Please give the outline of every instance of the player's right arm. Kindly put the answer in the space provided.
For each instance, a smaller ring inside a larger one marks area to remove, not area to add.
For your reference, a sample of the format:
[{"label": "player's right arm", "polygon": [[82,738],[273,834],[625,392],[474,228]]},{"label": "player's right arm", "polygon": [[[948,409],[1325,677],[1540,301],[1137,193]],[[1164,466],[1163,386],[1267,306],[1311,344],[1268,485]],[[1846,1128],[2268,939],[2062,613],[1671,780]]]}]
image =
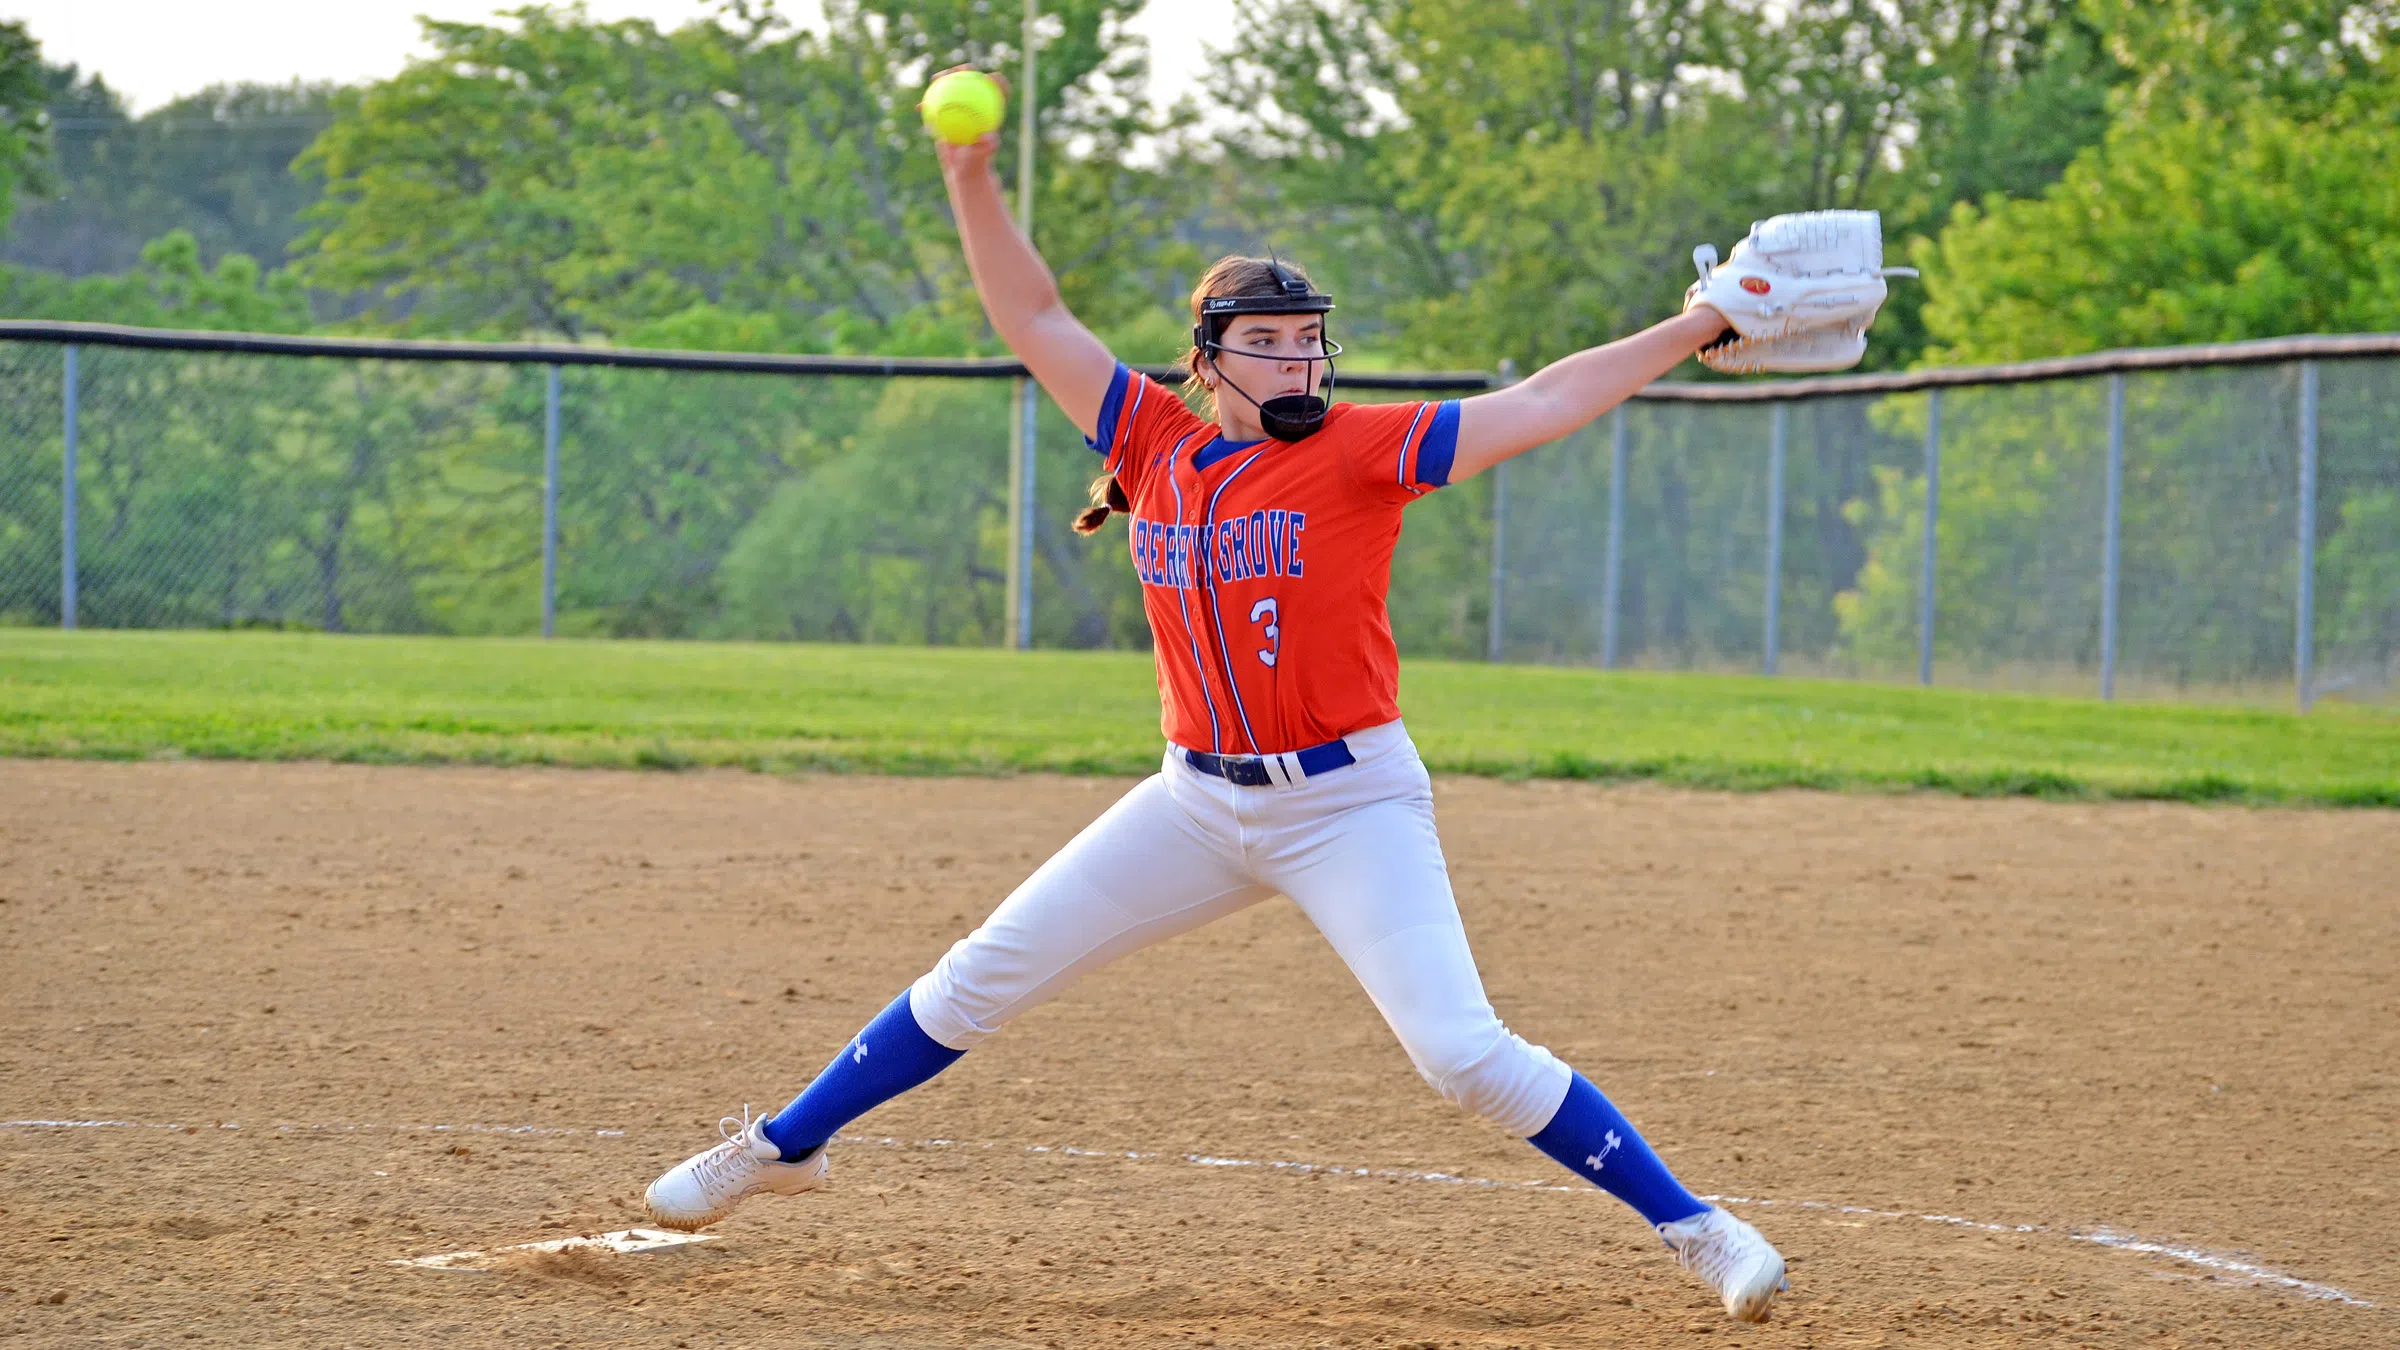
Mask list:
[{"label": "player's right arm", "polygon": [[1087,437],[1098,436],[1101,410],[1117,368],[1117,361],[1096,336],[1066,308],[1052,273],[1009,213],[992,162],[999,145],[998,135],[988,135],[973,143],[958,146],[936,140],[948,192],[974,283],[993,328],[1049,395]]}]

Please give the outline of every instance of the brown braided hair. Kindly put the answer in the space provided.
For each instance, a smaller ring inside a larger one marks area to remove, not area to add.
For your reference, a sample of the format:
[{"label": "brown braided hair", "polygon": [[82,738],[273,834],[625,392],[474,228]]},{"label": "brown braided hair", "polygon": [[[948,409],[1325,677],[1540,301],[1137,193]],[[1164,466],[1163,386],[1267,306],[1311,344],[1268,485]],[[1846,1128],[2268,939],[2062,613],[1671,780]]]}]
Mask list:
[{"label": "brown braided hair", "polygon": [[[1283,293],[1270,259],[1228,254],[1210,266],[1193,290],[1190,303],[1194,324],[1199,324],[1202,301],[1212,297],[1271,296]],[[1076,516],[1073,525],[1077,534],[1095,533],[1112,512],[1130,513],[1129,500],[1113,474],[1103,473],[1090,484],[1091,505]],[[1176,362],[1185,372],[1183,386],[1187,396],[1195,394],[1212,420],[1217,416],[1216,395],[1201,378],[1200,368],[1208,358],[1194,345]],[[1314,288],[1304,269],[1286,260],[1280,264],[1286,274]]]}]

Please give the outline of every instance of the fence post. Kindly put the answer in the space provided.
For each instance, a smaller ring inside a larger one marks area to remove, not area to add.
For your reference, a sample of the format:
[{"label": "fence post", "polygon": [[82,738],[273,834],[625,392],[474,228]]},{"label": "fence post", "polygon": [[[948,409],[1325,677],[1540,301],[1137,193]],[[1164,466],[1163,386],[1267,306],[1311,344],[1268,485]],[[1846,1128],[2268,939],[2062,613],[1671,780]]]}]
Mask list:
[{"label": "fence post", "polygon": [[1017,622],[1024,579],[1018,567],[1018,541],[1024,526],[1021,513],[1024,427],[1018,407],[1026,381],[1021,377],[1011,382],[1006,417],[1008,429],[1006,506],[1007,518],[1007,549],[1002,643],[1011,650],[1020,647]]},{"label": "fence post", "polygon": [[1029,378],[1017,382],[1021,401],[1018,434],[1011,439],[1017,451],[1010,470],[1011,500],[1010,616],[1011,646],[1024,651],[1032,646],[1033,610],[1032,582],[1038,406],[1040,395],[1038,386]]},{"label": "fence post", "polygon": [[561,382],[561,368],[557,363],[547,365],[544,448],[543,563],[541,604],[542,635],[546,640],[555,636],[557,580],[559,458]]},{"label": "fence post", "polygon": [[1780,586],[1782,556],[1789,404],[1779,401],[1772,405],[1768,505],[1768,528],[1764,583],[1763,673],[1770,677],[1778,674]]},{"label": "fence post", "polygon": [[1919,682],[1929,686],[1932,680],[1936,607],[1935,599],[1939,495],[1941,390],[1937,387],[1929,392],[1924,468],[1925,488],[1920,594]]},{"label": "fence post", "polygon": [[1505,563],[1508,462],[1503,460],[1493,469],[1492,518],[1492,534],[1489,567],[1489,588],[1487,660],[1494,663],[1502,660],[1505,588]]},{"label": "fence post", "polygon": [[[1489,568],[1489,595],[1487,649],[1487,660],[1496,663],[1502,659],[1504,642],[1505,566],[1507,493],[1509,461],[1503,460],[1493,468],[1492,532]],[[1516,368],[1513,359],[1503,359],[1499,364],[1499,375],[1502,388],[1516,383]]]},{"label": "fence post", "polygon": [[2295,637],[2295,682],[2298,711],[2305,715],[2313,705],[2313,660],[2314,582],[2319,413],[2319,368],[2315,360],[2301,362],[2300,378],[2296,624]]},{"label": "fence post", "polygon": [[1604,562],[1602,621],[1601,630],[1601,664],[1604,669],[1615,669],[1619,658],[1619,618],[1622,570],[1622,554],[1628,469],[1628,425],[1625,406],[1621,403],[1612,415],[1610,491]]},{"label": "fence post", "polygon": [[[1009,557],[1007,567],[1005,642],[1017,650],[1029,650],[1032,642],[1032,575],[1038,387],[1029,376],[1017,379],[1013,391],[1022,408],[1013,408],[1009,484]],[[1029,242],[1034,238],[1038,143],[1036,135],[1038,24],[1041,9],[1038,0],[1025,0],[1020,35],[1023,65],[1020,85],[1017,225]]]},{"label": "fence post", "polygon": [[2119,613],[2124,422],[2126,381],[2122,372],[2109,376],[2108,430],[2105,492],[2100,649],[2100,698],[2113,700],[2119,642]]},{"label": "fence post", "polygon": [[61,628],[72,629],[78,627],[79,573],[78,545],[79,345],[66,343],[63,350],[63,424]]}]

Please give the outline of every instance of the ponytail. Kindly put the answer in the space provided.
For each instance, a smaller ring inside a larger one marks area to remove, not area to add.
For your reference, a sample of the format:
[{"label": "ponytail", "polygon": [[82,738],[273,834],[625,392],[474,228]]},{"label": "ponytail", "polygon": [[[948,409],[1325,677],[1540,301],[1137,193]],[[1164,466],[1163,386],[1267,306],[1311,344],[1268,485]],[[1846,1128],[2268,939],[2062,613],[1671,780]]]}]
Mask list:
[{"label": "ponytail", "polygon": [[1089,495],[1093,505],[1078,514],[1074,519],[1073,528],[1079,534],[1089,535],[1096,532],[1112,512],[1130,513],[1130,502],[1114,474],[1102,474],[1090,484]]}]

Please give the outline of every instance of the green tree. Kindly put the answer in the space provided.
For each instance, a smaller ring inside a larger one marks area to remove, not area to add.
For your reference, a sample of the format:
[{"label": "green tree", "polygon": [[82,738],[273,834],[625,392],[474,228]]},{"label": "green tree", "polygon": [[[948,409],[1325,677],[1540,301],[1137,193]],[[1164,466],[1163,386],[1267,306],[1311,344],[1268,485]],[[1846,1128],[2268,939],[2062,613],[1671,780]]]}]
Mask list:
[{"label": "green tree", "polygon": [[2086,11],[2105,34],[2116,59],[2138,75],[2123,100],[2131,117],[2225,115],[2263,103],[2305,121],[2362,100],[2389,104],[2390,44],[2400,32],[2400,5],[2391,0],[2083,0]]},{"label": "green tree", "polygon": [[2400,259],[2384,242],[2400,235],[2400,130],[2381,117],[2303,122],[2269,107],[2252,107],[2227,117],[2138,123],[2119,128],[2040,199],[1961,207],[1937,242],[1921,246],[1915,258],[1925,270],[1930,363],[1998,361],[2121,347],[2220,341],[2298,333],[2376,330],[2400,325]]},{"label": "green tree", "polygon": [[21,20],[0,21],[0,235],[7,232],[20,192],[40,190],[44,184],[43,166],[48,150],[49,131],[39,47]]},{"label": "green tree", "polygon": [[[436,54],[353,96],[303,161],[328,187],[304,250],[312,284],[377,296],[383,318],[423,330],[639,337],[728,322],[783,350],[962,351],[986,341],[948,223],[937,167],[913,108],[925,71],[961,60],[991,65],[1013,58],[1017,19],[971,2],[919,5],[835,0],[818,30],[793,27],[769,5],[730,4],[722,15],[665,33],[644,20],[598,23],[579,7],[517,9],[504,24],[427,24]],[[1145,210],[1174,185],[1163,175],[1126,167],[1124,147],[1149,125],[1141,113],[1093,96],[1101,86],[1139,79],[1144,54],[1119,31],[1136,0],[1078,0],[1054,7],[1037,99],[1048,157],[1040,236],[1068,279],[1071,299],[1095,324],[1112,325],[1155,296],[1173,210]]]},{"label": "green tree", "polygon": [[[1417,0],[1287,1],[1250,10],[1221,71],[1230,163],[1279,237],[1299,236],[1366,312],[1351,317],[1414,360],[1476,366],[1509,356],[1528,367],[1672,313],[1688,280],[1691,246],[1738,237],[1752,219],[1781,210],[1844,206],[1884,208],[1896,237],[1931,220],[1964,195],[2037,192],[2105,123],[2105,91],[2116,72],[2063,0],[1814,0],[1770,5],[1753,0],[1421,3]],[[1875,341],[1878,364],[1914,352],[1913,302],[1905,293]]]},{"label": "green tree", "polygon": [[238,252],[278,266],[301,229],[300,213],[318,196],[315,183],[293,171],[292,160],[329,121],[333,87],[327,84],[222,84],[170,102],[136,119],[100,77],[46,64],[41,70],[55,151],[46,190],[27,199],[0,261],[76,276],[120,272],[136,266],[148,241],[179,229],[192,234],[207,261]]},{"label": "green tree", "polygon": [[117,323],[154,327],[239,331],[300,332],[311,326],[307,295],[288,269],[264,274],[254,260],[243,254],[225,254],[213,268],[203,267],[198,243],[188,232],[176,231],[147,244],[136,267],[119,275],[71,277],[24,268],[0,267],[0,316]]},{"label": "green tree", "polygon": [[2351,497],[2334,534],[2319,558],[2330,598],[2319,635],[2324,648],[2361,664],[2388,670],[2400,656],[2400,546],[2400,487],[2375,487]]},{"label": "green tree", "polygon": [[2120,116],[2104,141],[2083,150],[2061,179],[2036,198],[1959,205],[1938,240],[1920,243],[1931,362],[1994,361],[2110,348],[2388,327],[2400,322],[2400,263],[2383,244],[2399,230],[2400,75],[2388,36],[2400,22],[2400,4],[2276,0],[2089,0],[2088,8],[2130,78],[2119,93]]},{"label": "green tree", "polygon": [[1004,386],[948,381],[892,382],[852,442],[809,472],[784,481],[724,558],[722,632],[751,637],[936,644],[989,644],[1001,630],[1005,558],[1004,481],[988,470],[1004,462],[1005,429]]},{"label": "green tree", "polygon": [[[80,358],[80,580],[84,620],[108,627],[296,625],[333,631],[526,631],[536,613],[522,563],[539,558],[539,401],[511,393],[523,377],[505,367],[292,359],[87,346]],[[0,578],[35,585],[0,598],[0,613],[55,618],[59,453],[55,434],[33,439],[34,492],[0,494]],[[59,365],[55,347],[11,350],[11,392],[36,385],[54,409]],[[20,350],[44,357],[32,371],[19,366]],[[519,603],[514,615],[496,614],[513,592]]]},{"label": "green tree", "polygon": [[[2400,159],[2386,5],[2092,1],[2085,13],[2124,76],[2110,97],[2116,122],[2039,196],[1958,205],[1937,241],[1921,241],[1929,364],[2003,361],[2095,350],[2391,327],[2400,322],[2400,266],[2383,242],[2400,230],[2400,192],[2389,166]],[[2246,685],[2288,674],[2295,517],[2291,447],[2298,379],[2285,369],[2163,375],[2130,382],[2122,523],[2120,660],[2131,676],[2188,684]],[[2088,673],[2099,657],[2103,389],[2087,384],[1961,393],[1945,401],[1938,635],[1943,658],[1986,669],[2007,664]],[[1922,477],[1898,466],[1882,472],[1879,494],[1854,508],[1871,557],[1840,605],[1847,648],[1861,661],[1892,663],[1913,644]],[[2374,652],[2381,572],[2365,546],[2382,509],[2359,459],[2330,456],[2318,490],[2329,630],[2341,641]],[[1884,407],[1886,430],[1922,435],[1921,404]],[[2353,409],[2325,417],[2330,441],[2356,442]]]}]

